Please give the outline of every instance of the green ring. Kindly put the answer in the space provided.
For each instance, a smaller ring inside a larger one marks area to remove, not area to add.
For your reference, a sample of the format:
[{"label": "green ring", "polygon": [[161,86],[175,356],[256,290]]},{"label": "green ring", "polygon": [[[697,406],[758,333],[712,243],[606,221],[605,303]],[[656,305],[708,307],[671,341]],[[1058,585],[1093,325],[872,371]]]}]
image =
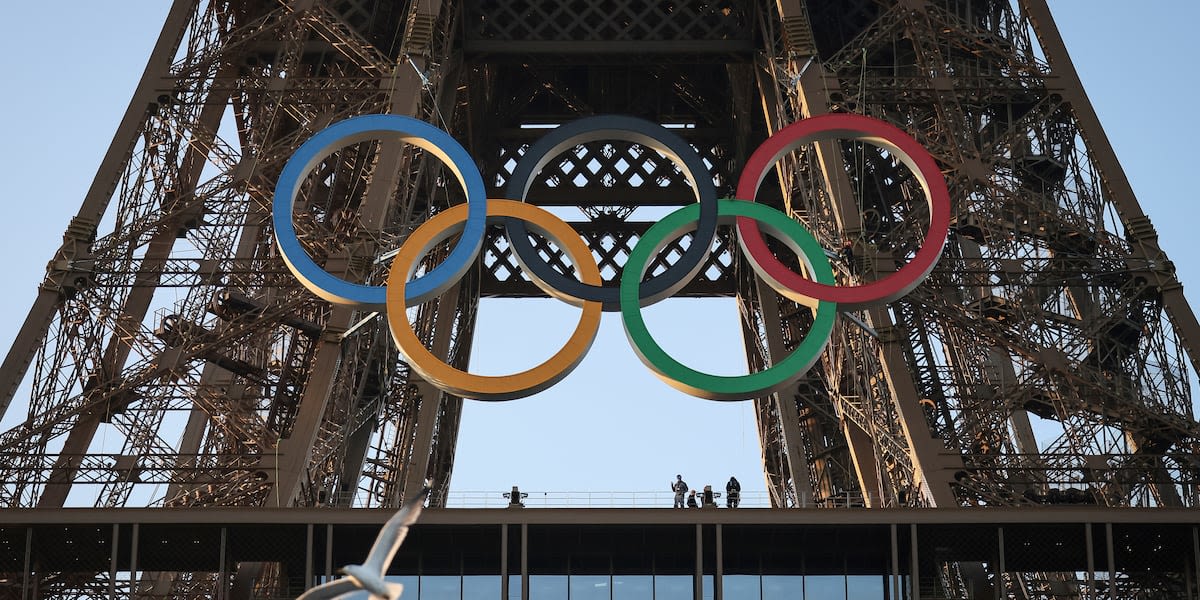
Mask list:
[{"label": "green ring", "polygon": [[[818,301],[813,327],[804,339],[787,357],[765,370],[745,375],[721,376],[700,372],[683,365],[667,354],[650,335],[640,311],[639,288],[651,257],[657,255],[667,243],[696,228],[700,204],[691,204],[673,212],[649,228],[632,250],[620,280],[620,301],[622,318],[627,337],[643,363],[669,385],[691,395],[712,400],[743,400],[767,396],[799,380],[817,360],[830,339],[836,315],[836,302]],[[802,225],[777,210],[761,204],[745,201],[725,199],[718,201],[718,212],[722,223],[731,223],[734,216],[748,217],[759,222],[762,229],[792,248],[818,283],[834,285],[833,271],[822,247]]]}]

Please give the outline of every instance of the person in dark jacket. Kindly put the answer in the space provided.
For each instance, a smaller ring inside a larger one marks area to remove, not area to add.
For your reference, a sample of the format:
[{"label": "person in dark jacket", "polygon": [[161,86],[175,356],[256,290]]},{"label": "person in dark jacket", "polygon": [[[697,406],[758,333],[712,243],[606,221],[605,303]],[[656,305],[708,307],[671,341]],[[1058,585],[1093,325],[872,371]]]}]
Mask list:
[{"label": "person in dark jacket", "polygon": [[687,501],[687,508],[699,508],[697,501],[696,494],[696,490],[691,490],[688,496]]},{"label": "person in dark jacket", "polygon": [[739,504],[741,487],[736,477],[731,476],[730,480],[726,483],[726,498],[727,508],[737,508]]},{"label": "person in dark jacket", "polygon": [[682,479],[681,475],[677,475],[676,481],[671,484],[671,490],[675,493],[673,508],[684,508],[684,496],[688,489],[688,485]]}]

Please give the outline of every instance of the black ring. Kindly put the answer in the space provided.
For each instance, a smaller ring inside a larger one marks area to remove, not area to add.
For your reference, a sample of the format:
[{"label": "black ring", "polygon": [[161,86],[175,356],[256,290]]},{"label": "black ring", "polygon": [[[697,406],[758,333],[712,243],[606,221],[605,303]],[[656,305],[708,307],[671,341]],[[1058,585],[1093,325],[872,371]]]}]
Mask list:
[{"label": "black ring", "polygon": [[[643,307],[673,295],[684,287],[705,265],[715,236],[718,219],[717,195],[710,172],[697,152],[683,138],[656,123],[629,116],[604,115],[585,118],[559,126],[535,142],[517,163],[506,187],[506,198],[524,201],[535,177],[548,162],[565,151],[588,142],[600,140],[619,140],[633,142],[665,154],[679,166],[693,186],[700,208],[698,221],[692,242],[676,263],[642,285],[639,300]],[[602,302],[604,312],[620,311],[619,288],[588,285],[560,273],[542,259],[530,239],[524,221],[506,218],[504,222],[507,236],[519,265],[531,277],[576,299]]]}]

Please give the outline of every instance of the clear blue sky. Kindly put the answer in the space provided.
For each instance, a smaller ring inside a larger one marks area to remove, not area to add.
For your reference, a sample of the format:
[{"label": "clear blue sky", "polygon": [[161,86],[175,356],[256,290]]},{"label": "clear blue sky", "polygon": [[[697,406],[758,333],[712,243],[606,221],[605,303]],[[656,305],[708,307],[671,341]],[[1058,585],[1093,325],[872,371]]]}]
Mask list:
[{"label": "clear blue sky", "polygon": [[[0,348],[6,351],[29,308],[48,261],[90,183],[145,64],[169,3],[165,0],[123,0],[119,2],[69,2],[50,8],[34,3],[0,2],[0,72],[4,77],[0,102],[0,174],[4,179],[7,231],[0,240],[7,261],[3,271],[8,292],[0,301],[8,318],[0,322]],[[498,404],[469,403],[464,413],[453,490],[502,490],[515,483],[532,490],[663,490],[677,471],[695,487],[737,474],[747,489],[763,489],[752,409],[749,403],[720,404],[680,396],[656,380],[635,358],[614,315],[606,318],[600,337],[577,373],[539,397]],[[1200,131],[1191,102],[1196,91],[1192,58],[1200,54],[1194,23],[1200,22],[1200,5],[1179,0],[1155,3],[1155,10],[1139,10],[1124,2],[1055,1],[1057,21],[1108,135],[1184,284],[1200,285],[1192,244],[1196,231],[1192,146]],[[481,371],[494,374],[528,365],[553,352],[576,317],[573,309],[552,301],[486,301],[481,312],[475,354]],[[676,351],[694,367],[728,373],[744,366],[735,310],[730,300],[671,300],[647,312],[651,328],[669,350]]]}]

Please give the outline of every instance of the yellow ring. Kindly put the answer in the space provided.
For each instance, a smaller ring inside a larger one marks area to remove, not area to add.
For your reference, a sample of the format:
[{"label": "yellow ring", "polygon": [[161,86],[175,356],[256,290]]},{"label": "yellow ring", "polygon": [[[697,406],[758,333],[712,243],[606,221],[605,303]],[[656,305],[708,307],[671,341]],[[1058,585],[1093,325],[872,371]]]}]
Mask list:
[{"label": "yellow ring", "polygon": [[[419,226],[407,239],[392,262],[386,287],[387,313],[392,338],[413,370],[435,387],[462,397],[483,400],[508,400],[528,396],[549,388],[567,376],[582,360],[596,337],[602,313],[602,303],[594,301],[583,302],[580,321],[567,343],[548,360],[528,370],[505,376],[485,376],[457,370],[432,354],[416,336],[407,317],[405,298],[405,285],[415,272],[417,263],[433,247],[463,229],[469,206],[460,204],[441,213]],[[489,222],[505,217],[526,221],[539,233],[565,251],[583,283],[598,286],[602,284],[599,268],[590,250],[572,227],[552,214],[533,205],[509,200],[488,199],[487,214]],[[554,292],[535,280],[536,284],[549,294]]]}]

